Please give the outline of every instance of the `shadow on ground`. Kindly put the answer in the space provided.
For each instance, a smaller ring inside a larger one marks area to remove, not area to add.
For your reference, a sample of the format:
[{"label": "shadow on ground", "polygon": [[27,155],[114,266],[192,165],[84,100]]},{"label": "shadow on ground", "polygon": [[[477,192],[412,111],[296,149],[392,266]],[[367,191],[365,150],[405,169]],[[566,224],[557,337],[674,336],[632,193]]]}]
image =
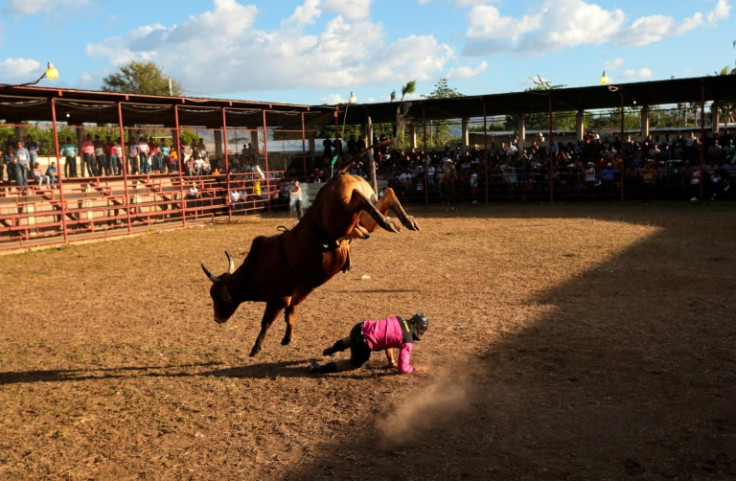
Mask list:
[{"label": "shadow on ground", "polygon": [[[401,439],[391,439],[385,421],[366,420],[366,428],[347,433],[339,443],[323,445],[322,455],[292,469],[289,479],[409,479],[587,480],[630,479],[733,479],[736,474],[736,354],[734,250],[712,236],[713,231],[674,224],[616,257],[529,302],[551,306],[550,313],[525,330],[495,342],[474,362],[477,367],[460,378],[431,379],[442,387],[432,392],[440,401],[416,408],[421,418],[405,412],[417,429]],[[677,252],[662,252],[662,235],[679,239]],[[380,414],[390,422],[402,423],[400,409],[394,406]],[[447,392],[454,394],[465,405],[447,410]],[[716,227],[731,232],[724,237],[736,238],[733,225]],[[642,257],[654,262],[636,263]]]}]

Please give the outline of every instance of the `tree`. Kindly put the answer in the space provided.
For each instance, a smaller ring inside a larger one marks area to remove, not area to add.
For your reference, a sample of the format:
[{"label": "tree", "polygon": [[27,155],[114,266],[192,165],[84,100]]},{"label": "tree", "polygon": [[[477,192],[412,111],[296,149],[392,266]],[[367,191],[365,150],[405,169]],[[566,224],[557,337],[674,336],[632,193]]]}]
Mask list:
[{"label": "tree", "polygon": [[[732,123],[736,122],[736,103],[732,102],[719,102],[718,106],[719,114],[725,121],[726,124]],[[736,75],[736,68],[730,69],[727,65],[721,69],[720,73],[719,71],[715,73],[720,76],[731,75]]]},{"label": "tree", "polygon": [[183,93],[181,84],[167,76],[163,72],[157,65],[151,62],[144,62],[133,61],[121,67],[119,73],[113,74],[108,76],[103,79],[102,91],[113,92],[168,96],[168,95],[179,96]]},{"label": "tree", "polygon": [[[429,145],[440,146],[444,145],[454,138],[451,132],[447,121],[439,120],[430,121],[430,134]],[[450,87],[446,78],[440,78],[437,82],[433,91],[423,97],[427,99],[438,99],[462,97],[464,95],[455,89]]]},{"label": "tree", "polygon": [[[403,86],[401,90],[401,97],[399,101],[399,104],[396,109],[396,119],[394,145],[403,145],[404,141],[405,121],[408,111],[411,107],[411,103],[404,103],[405,95],[414,93],[416,89],[416,81],[412,80]],[[391,94],[392,103],[395,98],[395,90]]]},{"label": "tree", "polygon": [[[524,122],[527,129],[534,130],[549,130],[549,112],[533,112],[524,114]],[[553,112],[553,125],[558,129],[570,130],[575,128],[575,112]],[[561,84],[552,84],[537,74],[536,78],[531,77],[530,79],[534,85],[524,91],[528,92],[546,91],[558,89],[566,87]],[[515,131],[518,127],[519,115],[506,115],[506,129]]]}]

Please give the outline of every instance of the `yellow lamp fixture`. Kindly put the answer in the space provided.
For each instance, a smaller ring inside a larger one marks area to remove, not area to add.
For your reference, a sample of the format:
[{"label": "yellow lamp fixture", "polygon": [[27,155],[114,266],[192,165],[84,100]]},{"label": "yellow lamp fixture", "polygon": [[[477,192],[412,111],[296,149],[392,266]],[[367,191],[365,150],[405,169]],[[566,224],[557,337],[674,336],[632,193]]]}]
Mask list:
[{"label": "yellow lamp fixture", "polygon": [[53,81],[58,80],[59,76],[59,72],[58,71],[53,65],[50,61],[47,64],[47,68],[45,72],[45,77]]}]

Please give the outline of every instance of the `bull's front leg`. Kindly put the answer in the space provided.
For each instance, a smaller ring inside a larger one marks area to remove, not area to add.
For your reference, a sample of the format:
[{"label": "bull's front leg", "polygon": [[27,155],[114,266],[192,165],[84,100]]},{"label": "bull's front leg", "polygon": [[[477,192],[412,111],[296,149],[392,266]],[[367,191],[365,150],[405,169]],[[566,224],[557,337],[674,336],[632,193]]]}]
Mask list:
[{"label": "bull's front leg", "polygon": [[[413,216],[408,215],[399,201],[397,196],[392,188],[387,188],[380,200],[377,201],[374,209],[381,217],[385,216],[389,210],[394,211],[402,224],[409,229],[415,231],[419,231],[420,229]],[[368,209],[361,213],[360,220],[360,224],[369,232],[375,231],[379,226],[382,227],[384,226],[376,222],[377,216]]]},{"label": "bull's front leg", "polygon": [[[354,235],[358,234],[364,238],[368,238],[368,233],[375,231],[379,227],[391,232],[395,233],[399,232],[399,228],[385,215],[387,208],[383,213],[378,210],[374,204],[376,198],[374,194],[371,194],[371,199],[369,199],[358,190],[353,190],[349,206],[356,212],[360,212],[360,224],[365,227],[365,232],[355,230],[350,234]],[[362,220],[366,220],[365,224]]]},{"label": "bull's front leg", "polygon": [[284,336],[281,342],[282,345],[287,345],[291,343],[294,322],[297,316],[297,309],[298,305],[311,291],[305,293],[299,292],[296,293],[292,296],[285,309],[285,316],[286,328]]},{"label": "bull's front leg", "polygon": [[264,313],[261,324],[261,330],[249,355],[252,357],[259,353],[262,349],[262,343],[266,336],[268,330],[280,312],[284,309],[286,302],[281,299],[277,301],[268,301]]}]

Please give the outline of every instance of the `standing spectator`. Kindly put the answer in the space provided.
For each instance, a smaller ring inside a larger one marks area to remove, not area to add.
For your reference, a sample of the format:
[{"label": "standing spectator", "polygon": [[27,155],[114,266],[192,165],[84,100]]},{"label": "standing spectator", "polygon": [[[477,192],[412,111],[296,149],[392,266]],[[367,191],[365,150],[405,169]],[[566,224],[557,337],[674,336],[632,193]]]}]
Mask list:
[{"label": "standing spectator", "polygon": [[83,160],[83,165],[86,166],[88,176],[92,177],[96,176],[95,165],[95,147],[90,134],[87,134],[84,141],[82,143],[81,148]]},{"label": "standing spectator", "polygon": [[1,186],[4,182],[4,175],[6,160],[6,156],[4,150],[2,146],[2,143],[0,143],[0,184]]},{"label": "standing spectator", "polygon": [[107,136],[104,148],[105,152],[106,159],[106,173],[109,175],[119,175],[118,166],[118,156],[117,147],[115,143],[113,143],[110,136]]},{"label": "standing spectator", "polygon": [[143,136],[140,136],[137,143],[139,157],[140,169],[140,174],[146,174],[151,171],[150,148],[148,143]]},{"label": "standing spectator", "polygon": [[15,148],[11,146],[8,149],[5,156],[5,163],[7,167],[8,179],[7,185],[12,185],[13,181],[17,181],[17,162],[18,162]]},{"label": "standing spectator", "polygon": [[77,154],[77,148],[75,144],[71,141],[71,137],[66,137],[65,143],[63,145],[60,151],[61,155],[65,157],[65,176],[68,178],[77,177],[77,162],[76,158]]},{"label": "standing spectator", "polygon": [[208,153],[207,154],[207,149],[204,142],[203,138],[200,138],[196,147],[196,153],[197,153],[203,158],[207,157]]},{"label": "standing spectator", "polygon": [[28,183],[28,176],[30,168],[30,153],[24,146],[23,142],[19,140],[17,143],[17,147],[15,153],[15,160],[16,158],[15,166],[16,172],[15,176],[18,186],[26,186]]},{"label": "standing spectator", "polygon": [[121,175],[125,167],[123,145],[121,139],[118,137],[115,142],[115,149],[114,147],[116,157],[115,168],[116,175]]},{"label": "standing spectator", "polygon": [[139,156],[138,143],[131,137],[128,144],[128,173],[132,175],[138,174],[140,172],[139,163]]},{"label": "standing spectator", "polygon": [[476,205],[477,201],[478,176],[478,172],[473,172],[471,175],[469,180],[470,186],[471,203]]},{"label": "standing spectator", "polygon": [[95,170],[98,175],[103,175],[103,171],[107,175],[109,175],[107,157],[105,151],[105,144],[102,140],[99,135],[95,135],[93,143],[94,147],[95,161]]},{"label": "standing spectator", "polygon": [[325,160],[324,161],[326,165],[331,159],[332,157],[332,143],[328,136],[323,141],[324,154],[323,155]]},{"label": "standing spectator", "polygon": [[31,135],[27,135],[25,145],[30,155],[30,162],[29,160],[31,166],[35,166],[36,162],[38,161],[39,145],[38,143],[34,141]]},{"label": "standing spectator", "polygon": [[170,158],[171,150],[166,141],[167,140],[162,140],[160,147],[160,153],[162,161],[161,164],[161,173],[171,172],[170,165]]},{"label": "standing spectator", "polygon": [[303,199],[302,196],[302,190],[299,184],[299,180],[295,180],[289,190],[289,199],[290,211],[295,212],[298,220],[301,220],[303,215],[302,206]]}]

